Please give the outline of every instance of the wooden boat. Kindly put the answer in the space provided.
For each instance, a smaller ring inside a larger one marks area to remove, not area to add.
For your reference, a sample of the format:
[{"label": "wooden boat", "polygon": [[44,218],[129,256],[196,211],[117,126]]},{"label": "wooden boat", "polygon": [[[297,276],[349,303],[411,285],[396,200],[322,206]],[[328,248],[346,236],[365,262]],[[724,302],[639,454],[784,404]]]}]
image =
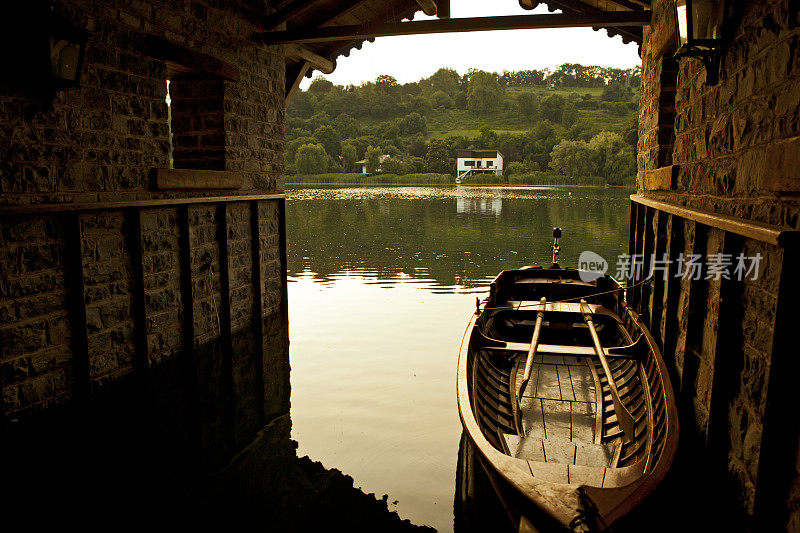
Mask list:
[{"label": "wooden boat", "polygon": [[501,272],[491,284],[489,297],[478,304],[463,339],[459,358],[457,384],[459,412],[466,433],[517,531],[602,531],[645,499],[666,475],[676,452],[678,433],[676,406],[665,363],[651,334],[624,299],[624,289],[611,276],[593,274],[557,265],[559,229],[555,239],[553,267],[529,267]]}]

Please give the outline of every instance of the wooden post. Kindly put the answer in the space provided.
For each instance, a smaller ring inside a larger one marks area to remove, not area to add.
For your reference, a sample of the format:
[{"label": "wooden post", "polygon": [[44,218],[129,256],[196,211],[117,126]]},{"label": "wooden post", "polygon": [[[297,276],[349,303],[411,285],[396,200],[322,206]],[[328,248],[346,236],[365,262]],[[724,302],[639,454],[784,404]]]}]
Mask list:
[{"label": "wooden post", "polygon": [[777,307],[768,378],[764,426],[756,486],[754,530],[763,531],[785,530],[789,512],[788,498],[790,486],[796,473],[794,466],[797,460],[800,423],[793,397],[797,387],[797,377],[800,373],[800,360],[797,356],[796,308],[800,285],[797,274],[800,269],[800,250],[796,245],[783,248]]},{"label": "wooden post", "polygon": [[224,413],[223,420],[227,442],[230,452],[235,449],[235,389],[233,373],[233,349],[232,342],[230,283],[227,207],[226,202],[220,202],[217,206],[216,212],[217,224],[217,240],[219,248],[220,280],[220,301],[219,318],[220,322],[221,370],[221,386],[224,403],[223,409]]},{"label": "wooden post", "polygon": [[291,71],[292,72],[287,71],[286,92],[284,102],[284,107],[288,108],[292,98],[298,89],[300,84],[308,71],[311,67],[310,61],[303,61],[298,68]]},{"label": "wooden post", "polygon": [[191,261],[191,241],[189,233],[190,224],[189,219],[189,204],[183,204],[178,209],[180,262],[181,296],[183,311],[183,349],[181,355],[181,363],[184,388],[186,392],[188,416],[189,443],[195,456],[200,452],[202,434],[199,413],[199,401],[197,388],[195,335],[194,327],[193,287]]},{"label": "wooden post", "polygon": [[254,309],[252,330],[257,339],[257,351],[254,355],[256,358],[257,374],[256,378],[259,385],[257,392],[260,419],[257,423],[259,427],[263,426],[266,420],[264,408],[265,404],[264,377],[264,352],[263,281],[261,267],[261,248],[259,224],[259,206],[258,201],[252,201],[250,205],[251,213],[250,222],[252,258],[252,270],[254,293]]},{"label": "wooden post", "polygon": [[125,222],[124,223],[127,228],[127,245],[131,259],[131,270],[133,301],[133,335],[135,347],[135,355],[134,366],[136,378],[143,390],[147,380],[146,375],[149,364],[146,323],[146,311],[144,281],[142,237],[141,226],[141,212],[139,208],[129,208],[124,211]]},{"label": "wooden post", "polygon": [[91,389],[90,384],[88,338],[82,244],[81,218],[79,213],[71,213],[63,218],[67,229],[67,235],[65,251],[66,268],[68,279],[67,285],[69,293],[68,299],[72,324],[73,379],[73,397],[79,403],[88,401]]}]

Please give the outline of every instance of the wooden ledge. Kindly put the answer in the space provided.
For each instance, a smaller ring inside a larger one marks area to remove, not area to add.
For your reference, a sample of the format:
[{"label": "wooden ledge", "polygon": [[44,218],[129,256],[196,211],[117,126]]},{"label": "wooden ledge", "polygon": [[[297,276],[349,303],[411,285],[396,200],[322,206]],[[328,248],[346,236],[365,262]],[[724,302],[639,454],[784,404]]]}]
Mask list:
[{"label": "wooden ledge", "polygon": [[9,216],[47,214],[63,212],[75,212],[118,210],[130,208],[165,207],[213,203],[229,203],[251,201],[280,200],[285,199],[285,194],[281,193],[263,194],[242,195],[152,199],[103,202],[86,202],[43,204],[34,204],[7,206],[0,206],[0,216]]},{"label": "wooden ledge", "polygon": [[709,211],[693,209],[643,196],[638,194],[634,194],[629,197],[631,201],[640,204],[712,227],[770,244],[783,247],[800,242],[800,231],[789,227],[773,225],[715,213]]},{"label": "wooden ledge", "polygon": [[156,188],[160,190],[197,190],[220,189],[239,189],[241,186],[241,175],[239,172],[190,169],[156,169]]}]

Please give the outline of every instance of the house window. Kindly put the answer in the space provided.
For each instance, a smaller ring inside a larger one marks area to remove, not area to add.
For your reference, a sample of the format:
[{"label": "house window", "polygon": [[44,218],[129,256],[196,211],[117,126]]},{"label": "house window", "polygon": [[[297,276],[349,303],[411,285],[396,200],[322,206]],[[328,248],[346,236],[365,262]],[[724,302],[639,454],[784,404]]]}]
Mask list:
[{"label": "house window", "polygon": [[475,161],[464,161],[464,166],[473,167],[475,163],[473,162]]},{"label": "house window", "polygon": [[225,170],[225,141],[223,101],[224,93],[224,81],[219,79],[189,75],[171,78],[168,83],[168,116],[173,168],[192,169]]}]

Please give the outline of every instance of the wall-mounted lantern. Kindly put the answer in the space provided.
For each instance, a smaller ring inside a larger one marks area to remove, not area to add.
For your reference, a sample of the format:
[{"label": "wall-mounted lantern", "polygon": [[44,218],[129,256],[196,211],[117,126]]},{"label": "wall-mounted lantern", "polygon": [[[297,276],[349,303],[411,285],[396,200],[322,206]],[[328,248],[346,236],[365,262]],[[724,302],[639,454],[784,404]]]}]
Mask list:
[{"label": "wall-mounted lantern", "polygon": [[79,86],[81,70],[87,37],[87,33],[76,28],[67,22],[52,16],[49,22],[49,39],[51,84],[54,89]]},{"label": "wall-mounted lantern", "polygon": [[706,70],[706,85],[717,85],[723,44],[722,33],[725,16],[726,0],[674,0],[677,29],[677,44],[678,48],[675,58],[688,57],[698,57],[703,63]]}]

